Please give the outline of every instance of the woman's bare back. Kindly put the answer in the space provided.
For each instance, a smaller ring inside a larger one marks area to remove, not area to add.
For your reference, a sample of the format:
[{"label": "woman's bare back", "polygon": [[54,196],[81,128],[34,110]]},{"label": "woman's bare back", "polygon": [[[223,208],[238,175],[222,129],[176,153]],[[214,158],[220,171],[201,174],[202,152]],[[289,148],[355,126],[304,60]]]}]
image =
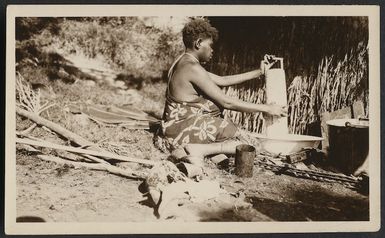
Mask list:
[{"label": "woman's bare back", "polygon": [[169,84],[169,89],[172,96],[180,101],[189,102],[193,101],[199,97],[199,94],[197,90],[191,82],[191,80],[194,76],[194,72],[191,68],[200,64],[199,63],[190,58],[188,55],[184,55],[174,67],[172,75]]}]

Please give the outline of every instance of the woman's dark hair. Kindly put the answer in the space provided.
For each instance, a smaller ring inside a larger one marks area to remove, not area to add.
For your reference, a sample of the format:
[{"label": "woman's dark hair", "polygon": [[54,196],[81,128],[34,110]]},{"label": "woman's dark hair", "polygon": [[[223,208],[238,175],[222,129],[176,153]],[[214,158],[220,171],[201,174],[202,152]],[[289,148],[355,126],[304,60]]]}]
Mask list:
[{"label": "woman's dark hair", "polygon": [[200,18],[196,18],[198,19],[193,19],[185,25],[182,31],[184,45],[188,48],[192,48],[193,46],[194,41],[195,41],[200,38],[205,39],[210,38],[214,41],[217,40],[218,36],[218,32],[216,28],[212,27],[208,21],[204,19]]}]

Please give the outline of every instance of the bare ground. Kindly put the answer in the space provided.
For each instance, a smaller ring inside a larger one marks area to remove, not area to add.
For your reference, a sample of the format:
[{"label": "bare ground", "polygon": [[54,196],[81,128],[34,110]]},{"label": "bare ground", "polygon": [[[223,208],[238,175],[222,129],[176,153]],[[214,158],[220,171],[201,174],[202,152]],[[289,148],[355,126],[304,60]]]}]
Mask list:
[{"label": "bare ground", "polygon": [[[85,169],[77,169],[40,160],[33,155],[23,155],[19,153],[17,157],[17,216],[35,216],[43,218],[46,222],[96,222],[129,221],[144,222],[157,220],[153,210],[140,188],[141,182],[98,171],[92,171]],[[184,210],[185,217],[181,216],[172,218],[176,220],[191,221],[271,221],[364,221],[369,219],[368,208],[368,197],[360,194],[339,184],[328,183],[306,180],[283,175],[275,175],[257,168],[252,179],[242,179],[215,168],[211,168],[211,179],[216,179],[227,191],[236,193],[240,191],[246,195],[245,201],[252,204],[252,209],[238,209],[232,204],[218,206],[214,201],[199,205],[189,204]],[[190,208],[191,217],[185,214],[189,207]]]}]

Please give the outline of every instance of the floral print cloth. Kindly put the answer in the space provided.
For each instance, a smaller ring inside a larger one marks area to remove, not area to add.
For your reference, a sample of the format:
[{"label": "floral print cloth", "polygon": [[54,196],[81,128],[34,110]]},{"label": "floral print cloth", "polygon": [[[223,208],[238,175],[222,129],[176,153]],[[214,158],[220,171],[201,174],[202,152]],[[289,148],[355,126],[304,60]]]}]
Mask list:
[{"label": "floral print cloth", "polygon": [[191,143],[201,143],[203,144],[223,141],[234,137],[237,131],[237,128],[231,120],[224,117],[219,107],[209,100],[201,96],[193,102],[182,102],[176,99],[167,91],[166,98],[166,103],[164,111],[162,125],[161,125],[163,137],[166,141],[166,147],[170,150]]}]

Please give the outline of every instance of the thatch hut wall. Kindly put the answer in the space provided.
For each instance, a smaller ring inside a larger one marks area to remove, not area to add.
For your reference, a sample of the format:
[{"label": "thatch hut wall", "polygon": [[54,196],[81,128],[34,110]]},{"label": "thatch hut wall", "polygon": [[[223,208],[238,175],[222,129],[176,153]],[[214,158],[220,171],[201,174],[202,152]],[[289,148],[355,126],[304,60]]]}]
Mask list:
[{"label": "thatch hut wall", "polygon": [[218,29],[219,33],[219,39],[215,46],[215,55],[209,68],[214,72],[224,75],[238,73],[257,68],[264,54],[272,54],[285,58],[285,68],[288,80],[292,80],[295,76],[310,72],[312,70],[317,70],[318,65],[323,57],[333,55],[341,60],[351,49],[356,48],[359,42],[367,43],[368,39],[368,21],[367,17],[211,17],[209,19],[212,25]]},{"label": "thatch hut wall", "polygon": [[[360,45],[366,47],[368,40],[368,17],[209,17],[211,24],[219,30],[219,39],[215,44],[213,61],[207,66],[212,72],[222,75],[235,74],[258,68],[261,60],[265,54],[271,54],[284,58],[286,77],[288,87],[296,76],[307,78],[318,75],[320,63],[327,57],[334,57],[330,69],[345,59],[347,54],[351,54]],[[228,94],[232,94],[247,101],[260,102],[264,100],[263,81],[254,81],[226,90]],[[247,129],[261,132],[263,119],[260,115],[254,115],[231,113],[233,118]],[[365,87],[369,85],[360,83],[359,87]],[[254,98],[248,95],[255,92]],[[312,83],[316,81],[311,79],[307,82]]]}]

